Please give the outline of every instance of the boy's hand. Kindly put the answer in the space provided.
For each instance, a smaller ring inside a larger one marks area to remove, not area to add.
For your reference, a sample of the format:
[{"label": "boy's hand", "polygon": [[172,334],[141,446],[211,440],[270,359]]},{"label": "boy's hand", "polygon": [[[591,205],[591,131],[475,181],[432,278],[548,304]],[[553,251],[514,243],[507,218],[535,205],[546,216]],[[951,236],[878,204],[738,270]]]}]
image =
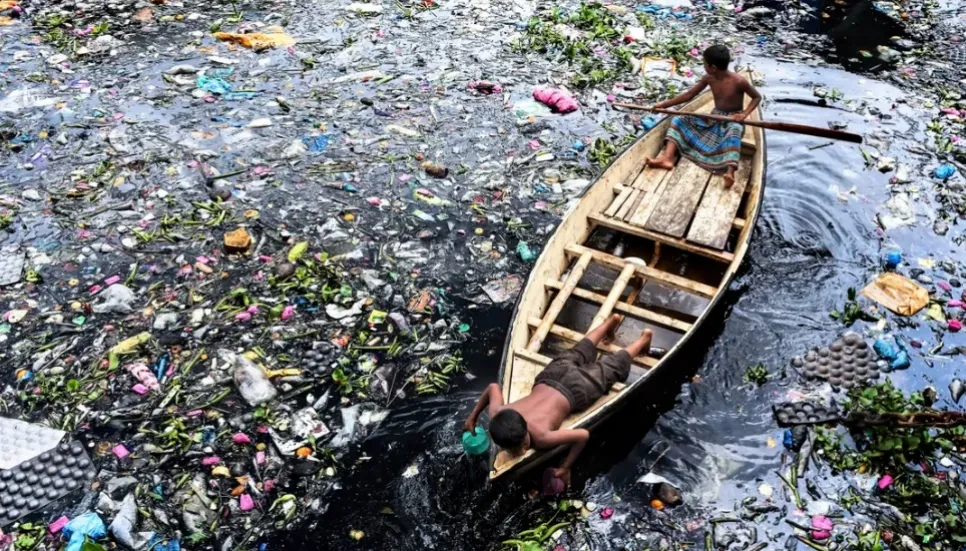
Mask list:
[{"label": "boy's hand", "polygon": [[555,469],[553,473],[554,477],[561,479],[564,483],[566,487],[569,487],[571,483],[571,470],[568,468],[559,468]]},{"label": "boy's hand", "polygon": [[739,113],[734,115],[733,116],[732,114],[731,119],[737,122],[741,122],[745,120],[748,116],[748,114],[744,113]]},{"label": "boy's hand", "polygon": [[467,431],[474,435],[475,435],[475,431],[476,425],[475,421],[473,419],[469,419],[464,423],[463,430],[464,432]]}]

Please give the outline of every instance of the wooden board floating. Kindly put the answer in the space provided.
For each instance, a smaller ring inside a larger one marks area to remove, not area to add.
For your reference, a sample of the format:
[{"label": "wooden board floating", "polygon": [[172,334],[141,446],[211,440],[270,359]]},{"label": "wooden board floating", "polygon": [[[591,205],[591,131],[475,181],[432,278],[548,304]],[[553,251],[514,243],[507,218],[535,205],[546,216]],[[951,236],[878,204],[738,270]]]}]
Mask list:
[{"label": "wooden board floating", "polygon": [[[582,338],[585,332],[614,312],[625,317],[614,342],[598,345],[599,352],[612,353],[624,348],[644,327],[654,330],[655,345],[669,350],[661,359],[645,354],[634,359],[631,376],[613,387],[586,411],[576,412],[565,420],[562,428],[591,428],[613,414],[626,399],[643,389],[652,375],[665,367],[700,327],[726,290],[744,258],[760,208],[765,173],[764,134],[760,128],[746,127],[742,140],[742,153],[734,187],[725,190],[722,180],[684,158],[671,171],[644,167],[644,157],[659,154],[670,120],[666,119],[625,150],[583,195],[577,204],[563,219],[539,257],[520,296],[505,345],[499,381],[509,402],[516,401],[532,391],[534,377],[552,361],[555,347],[569,347]],[[553,456],[553,452],[532,450],[517,458],[494,453],[491,458],[491,479],[522,472]],[[706,113],[713,109],[713,97],[707,92],[683,108],[688,112]],[[687,312],[672,309],[676,304],[691,304]],[[750,119],[761,120],[759,110]]]}]

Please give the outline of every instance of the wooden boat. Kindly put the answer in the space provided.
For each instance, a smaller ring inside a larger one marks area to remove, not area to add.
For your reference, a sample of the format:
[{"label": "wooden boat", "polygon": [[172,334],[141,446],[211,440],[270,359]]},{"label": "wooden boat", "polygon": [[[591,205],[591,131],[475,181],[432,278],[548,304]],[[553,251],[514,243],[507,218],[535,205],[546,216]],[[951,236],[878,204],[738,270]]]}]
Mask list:
[{"label": "wooden boat", "polygon": [[[561,428],[591,428],[608,417],[626,400],[643,389],[648,379],[667,365],[702,324],[726,290],[747,253],[749,241],[760,210],[765,172],[764,132],[759,128],[745,126],[740,164],[733,187],[725,190],[723,181],[683,157],[671,171],[644,167],[645,156],[655,156],[661,148],[670,121],[668,117],[628,148],[583,193],[579,202],[567,213],[541,253],[518,300],[511,328],[505,343],[499,380],[507,403],[529,394],[535,377],[560,350],[571,346],[613,312],[625,316],[613,343],[598,345],[599,353],[613,353],[639,336],[645,326],[655,332],[650,355],[635,357],[628,381],[616,384],[588,410],[569,416]],[[548,452],[531,450],[516,459],[503,453],[491,455],[491,480],[527,470],[563,449]],[[684,106],[681,111],[710,113],[714,106],[710,91]],[[653,347],[666,348],[666,353],[657,358]],[[759,109],[749,119],[761,120]]]}]

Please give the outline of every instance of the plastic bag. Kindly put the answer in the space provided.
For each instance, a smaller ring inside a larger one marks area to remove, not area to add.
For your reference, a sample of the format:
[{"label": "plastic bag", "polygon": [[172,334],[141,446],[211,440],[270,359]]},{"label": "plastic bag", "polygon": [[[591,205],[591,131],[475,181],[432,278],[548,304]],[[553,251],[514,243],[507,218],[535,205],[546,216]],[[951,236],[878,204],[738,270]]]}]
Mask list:
[{"label": "plastic bag", "polygon": [[93,306],[92,309],[95,313],[130,313],[133,309],[133,303],[137,300],[134,292],[129,288],[123,285],[115,284],[102,291],[99,297],[102,302]]},{"label": "plastic bag", "polygon": [[106,528],[101,518],[96,513],[90,512],[82,515],[73,519],[64,527],[63,533],[70,539],[65,551],[80,551],[84,544],[87,538],[94,540],[102,538],[106,535]]},{"label": "plastic bag", "polygon": [[243,398],[252,406],[256,406],[273,399],[277,395],[277,391],[271,383],[263,370],[258,366],[243,356],[235,354],[226,350],[221,350],[219,354],[223,360],[230,362],[235,366],[233,377],[235,384]]},{"label": "plastic bag", "polygon": [[221,40],[234,42],[244,47],[257,51],[270,48],[293,46],[295,42],[293,38],[278,29],[277,32],[251,33],[244,34],[220,32],[214,33],[215,37]]},{"label": "plastic bag", "polygon": [[550,107],[559,113],[567,113],[578,110],[579,106],[575,99],[558,89],[548,88],[537,88],[533,94],[534,98]]},{"label": "plastic bag", "polygon": [[898,274],[890,272],[881,274],[862,290],[862,295],[882,305],[897,314],[907,316],[913,315],[927,305],[929,301],[928,291],[914,282]]},{"label": "plastic bag", "polygon": [[137,508],[134,493],[129,493],[122,502],[117,515],[111,523],[109,527],[112,534],[118,542],[131,549],[135,549],[136,545],[133,536],[136,524],[137,516]]}]

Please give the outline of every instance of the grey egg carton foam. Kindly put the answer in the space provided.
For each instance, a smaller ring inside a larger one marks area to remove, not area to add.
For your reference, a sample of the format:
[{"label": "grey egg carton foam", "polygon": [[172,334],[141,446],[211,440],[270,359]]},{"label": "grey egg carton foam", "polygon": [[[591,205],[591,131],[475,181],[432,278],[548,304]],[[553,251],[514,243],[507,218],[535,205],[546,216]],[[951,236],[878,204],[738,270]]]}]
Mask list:
[{"label": "grey egg carton foam", "polygon": [[784,427],[796,425],[806,425],[836,422],[841,419],[840,413],[837,409],[806,401],[800,402],[791,402],[776,404],[773,407],[773,413],[779,425]]},{"label": "grey egg carton foam", "polygon": [[879,370],[874,351],[857,333],[848,332],[837,339],[827,347],[813,347],[803,356],[793,358],[790,364],[809,379],[827,381],[833,386],[848,389],[864,382],[878,378]]},{"label": "grey egg carton foam", "polygon": [[0,251],[0,286],[10,285],[20,281],[25,262],[25,254],[21,251],[5,248]]},{"label": "grey egg carton foam", "polygon": [[[59,443],[65,433],[56,430],[15,420],[0,418],[0,459],[3,465],[0,475],[0,528],[44,507],[50,503],[88,485],[96,474],[96,469],[80,443]],[[19,459],[19,463],[11,464]]]}]

